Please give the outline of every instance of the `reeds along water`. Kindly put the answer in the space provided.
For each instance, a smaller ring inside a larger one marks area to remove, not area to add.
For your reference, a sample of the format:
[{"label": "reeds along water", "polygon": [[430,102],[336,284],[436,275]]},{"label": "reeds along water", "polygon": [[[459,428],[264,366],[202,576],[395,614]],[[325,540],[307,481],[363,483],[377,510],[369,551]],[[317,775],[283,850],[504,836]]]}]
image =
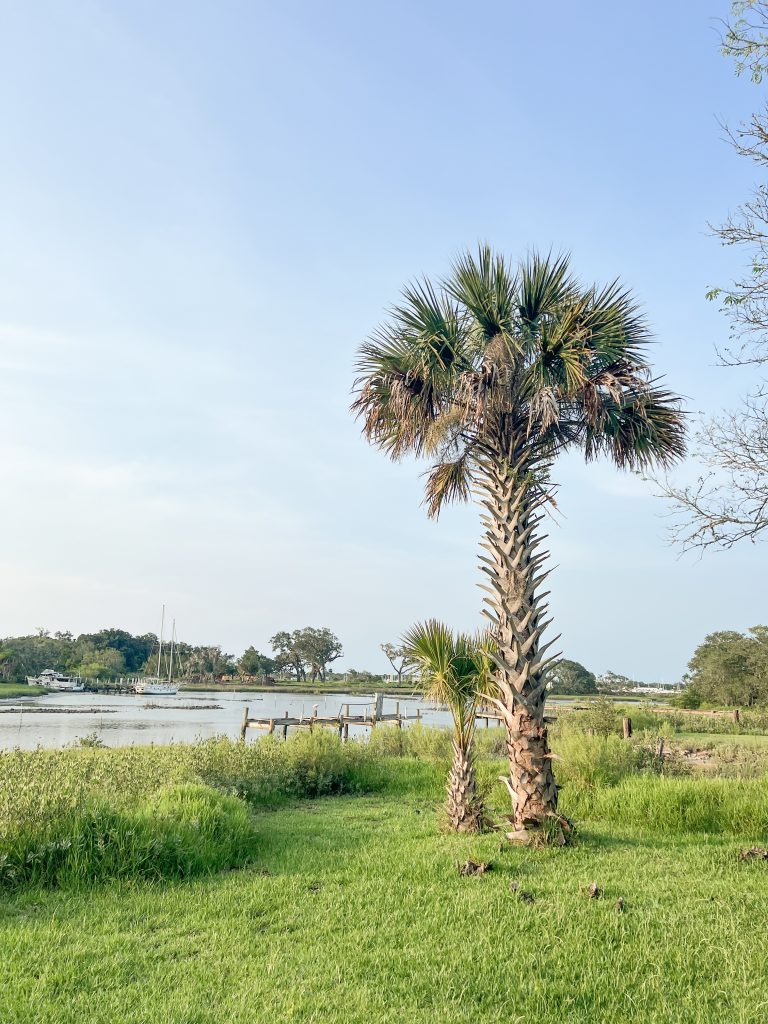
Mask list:
[{"label": "reeds along water", "polygon": [[[237,866],[259,852],[258,812],[303,798],[376,791],[440,803],[451,749],[450,731],[415,726],[408,730],[377,730],[372,742],[341,743],[333,730],[297,734],[286,741],[268,738],[252,745],[224,739],[157,747],[77,748],[0,752],[0,889],[31,885],[80,885],[113,878],[175,878]],[[666,765],[652,761],[653,749],[638,735],[628,742],[615,735],[599,736],[559,725],[552,746],[560,754],[561,810],[579,822],[592,822],[618,829],[635,828],[651,834],[724,833],[762,844],[768,840],[768,773],[745,779],[669,776]],[[490,810],[506,814],[509,800],[497,778],[504,767],[502,730],[479,730],[477,743],[478,775]]]},{"label": "reeds along water", "polygon": [[361,743],[340,744],[333,734],[298,735],[285,743],[270,739],[249,746],[225,739],[163,747],[89,748],[0,752],[0,887],[33,883],[66,884],[123,876],[176,877],[238,864],[248,851],[253,809],[276,806],[292,799],[371,789],[384,783],[381,764]]}]

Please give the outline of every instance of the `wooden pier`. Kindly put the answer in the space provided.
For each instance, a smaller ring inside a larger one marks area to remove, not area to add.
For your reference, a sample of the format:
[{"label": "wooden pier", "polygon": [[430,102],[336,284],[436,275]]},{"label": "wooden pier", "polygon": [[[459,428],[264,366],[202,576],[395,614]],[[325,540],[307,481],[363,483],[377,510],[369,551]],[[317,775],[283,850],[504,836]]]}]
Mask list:
[{"label": "wooden pier", "polygon": [[136,693],[135,686],[136,680],[130,679],[110,680],[84,679],[84,692],[95,693],[104,695],[127,694],[132,694]]},{"label": "wooden pier", "polygon": [[[348,740],[350,726],[373,728],[381,724],[392,724],[402,729],[404,723],[421,721],[421,710],[417,709],[415,714],[402,713],[400,709],[400,701],[395,702],[395,713],[384,713],[383,704],[383,695],[376,693],[373,703],[361,704],[346,703],[342,705],[337,715],[327,716],[317,714],[319,705],[314,705],[311,715],[292,716],[286,711],[282,717],[258,718],[249,718],[249,706],[244,707],[240,736],[244,742],[248,728],[264,730],[270,735],[278,731],[287,739],[288,728],[308,728],[311,732],[315,726],[337,728],[340,740]],[[352,713],[355,708],[363,708],[362,713]]]}]

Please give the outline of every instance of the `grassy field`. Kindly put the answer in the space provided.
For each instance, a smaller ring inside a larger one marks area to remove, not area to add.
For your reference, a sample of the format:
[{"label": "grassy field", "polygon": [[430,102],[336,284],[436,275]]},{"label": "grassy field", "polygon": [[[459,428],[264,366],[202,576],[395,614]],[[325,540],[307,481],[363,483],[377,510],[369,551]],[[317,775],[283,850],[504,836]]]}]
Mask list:
[{"label": "grassy field", "polygon": [[48,694],[50,691],[42,687],[32,687],[24,683],[14,683],[0,682],[0,700],[7,698],[17,698],[23,696],[27,697]]},{"label": "grassy field", "polygon": [[[768,776],[737,779],[670,776],[616,736],[561,735],[562,809],[580,823],[576,846],[536,850],[508,846],[497,832],[471,837],[447,836],[440,830],[447,735],[436,730],[380,731],[376,744],[341,744],[330,732],[251,744],[217,741],[163,748],[74,749],[0,754],[0,1023],[5,1024],[230,1024],[292,1021],[318,1024],[521,1021],[657,1024],[758,1024],[768,1013],[763,935],[768,924],[768,861],[739,861],[739,850],[768,840]],[[483,738],[480,772],[496,816],[506,810],[493,731]],[[482,877],[460,877],[456,866],[470,858],[492,863]],[[595,881],[604,893],[592,900],[586,888]],[[397,742],[407,746],[403,757],[388,753]]]},{"label": "grassy field", "polygon": [[[764,1021],[768,1010],[763,934],[768,920],[768,868],[736,861],[739,839],[695,834],[650,836],[643,829],[611,828],[585,822],[578,846],[562,850],[501,849],[497,835],[451,839],[439,833],[433,801],[414,794],[327,798],[259,816],[254,864],[242,870],[186,883],[109,885],[82,892],[27,891],[0,904],[0,1018],[4,1024],[156,1024],[209,1024],[284,1021],[319,1022],[508,1022],[616,1021],[745,1024]],[[470,857],[493,862],[493,869],[483,877],[459,878],[455,864]],[[605,891],[602,899],[590,900],[585,889],[594,880]],[[535,902],[524,904],[510,888],[516,880]]]},{"label": "grassy field", "polygon": [[[326,1024],[559,1022],[661,1024],[758,1024],[768,1013],[763,935],[768,925],[768,860],[739,861],[739,850],[768,843],[768,769],[749,771],[730,753],[754,762],[758,736],[704,736],[723,760],[721,778],[653,757],[653,741],[594,732],[613,723],[608,708],[564,717],[554,732],[563,811],[580,825],[575,846],[539,850],[511,847],[497,832],[475,837],[446,836],[441,829],[441,801],[451,734],[436,729],[378,730],[370,743],[341,743],[331,731],[243,744],[224,739],[172,746],[0,753],[0,1024],[238,1024],[280,1021]],[[497,821],[508,808],[501,782],[503,733],[482,728],[478,735],[478,770]],[[461,878],[457,865],[471,858],[493,864],[482,877]],[[588,894],[593,881],[603,892],[597,900]]]}]

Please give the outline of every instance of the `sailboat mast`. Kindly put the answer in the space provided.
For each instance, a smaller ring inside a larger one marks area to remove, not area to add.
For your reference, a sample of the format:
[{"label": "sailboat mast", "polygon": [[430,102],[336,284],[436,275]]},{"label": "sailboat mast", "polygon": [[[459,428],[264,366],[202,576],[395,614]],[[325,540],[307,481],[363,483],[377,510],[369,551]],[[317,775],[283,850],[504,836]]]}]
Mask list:
[{"label": "sailboat mast", "polygon": [[172,680],[173,662],[174,649],[175,639],[175,619],[173,619],[172,629],[171,644],[169,666],[168,681],[170,684]]},{"label": "sailboat mast", "polygon": [[159,644],[157,667],[157,677],[160,678],[161,662],[163,643],[164,619],[165,611],[165,607],[164,603],[162,607],[161,626]]}]

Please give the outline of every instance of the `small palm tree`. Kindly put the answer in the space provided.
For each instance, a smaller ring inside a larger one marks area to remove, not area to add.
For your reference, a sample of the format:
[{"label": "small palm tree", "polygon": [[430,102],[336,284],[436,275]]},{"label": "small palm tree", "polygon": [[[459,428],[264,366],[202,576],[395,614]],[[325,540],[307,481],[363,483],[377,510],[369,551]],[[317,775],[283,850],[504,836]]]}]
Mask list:
[{"label": "small palm tree", "polygon": [[454,635],[448,627],[434,619],[414,626],[402,638],[403,650],[410,663],[419,669],[425,696],[433,702],[447,705],[452,715],[454,729],[453,742],[453,760],[447,784],[447,814],[450,827],[457,832],[481,831],[485,821],[483,803],[477,789],[473,749],[476,715],[481,693],[487,688],[494,666],[483,649],[481,639],[461,633]]},{"label": "small palm tree", "polygon": [[515,831],[523,834],[557,812],[557,789],[552,770],[544,710],[551,641],[542,641],[547,624],[542,521],[552,498],[551,470],[557,456],[568,449],[580,449],[588,461],[604,454],[619,467],[637,468],[670,463],[684,454],[684,427],[678,399],[655,382],[644,354],[651,335],[633,297],[618,284],[584,287],[570,274],[568,258],[532,255],[513,268],[486,246],[458,258],[448,278],[436,285],[427,280],[408,287],[386,323],[360,350],[353,411],[362,419],[365,437],[395,460],[409,453],[433,459],[426,486],[427,513],[436,518],[446,501],[465,500],[474,492],[482,507],[485,530],[481,566],[495,651],[493,700],[506,725],[510,791]]}]

